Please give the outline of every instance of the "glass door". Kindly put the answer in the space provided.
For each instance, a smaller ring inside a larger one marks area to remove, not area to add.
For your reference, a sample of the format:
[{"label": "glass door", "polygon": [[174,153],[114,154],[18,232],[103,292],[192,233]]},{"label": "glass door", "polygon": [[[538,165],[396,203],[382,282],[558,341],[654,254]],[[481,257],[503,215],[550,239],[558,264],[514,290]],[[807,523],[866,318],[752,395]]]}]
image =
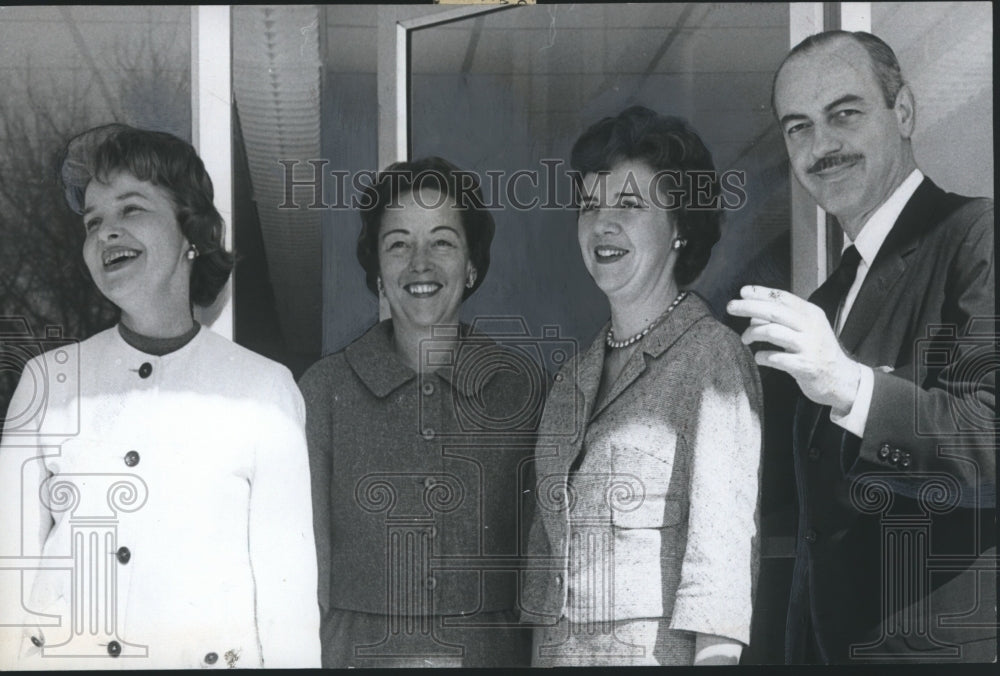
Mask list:
[{"label": "glass door", "polygon": [[558,325],[562,334],[587,344],[609,314],[605,298],[588,277],[578,250],[570,178],[565,174],[572,143],[591,123],[636,104],[688,119],[706,142],[720,172],[732,172],[749,198],[725,213],[722,239],[715,247],[708,267],[694,286],[725,322],[724,305],[743,284],[752,282],[790,288],[789,181],[784,146],[769,107],[770,78],[786,52],[789,38],[788,5],[702,5],[694,3],[526,6],[412,30],[409,63],[409,145],[412,158],[436,154],[479,174],[498,226],[489,277],[464,308],[468,316],[499,313],[522,316],[528,326]]}]

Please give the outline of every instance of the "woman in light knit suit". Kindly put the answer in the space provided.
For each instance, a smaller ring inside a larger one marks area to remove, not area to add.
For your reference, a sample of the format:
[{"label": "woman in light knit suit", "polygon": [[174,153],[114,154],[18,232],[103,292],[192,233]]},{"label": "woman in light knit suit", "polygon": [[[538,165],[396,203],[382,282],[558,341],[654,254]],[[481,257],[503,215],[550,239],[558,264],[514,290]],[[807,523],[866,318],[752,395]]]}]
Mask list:
[{"label": "woman in light knit suit", "polygon": [[320,657],[315,570],[303,401],[288,370],[200,326],[192,317],[192,305],[210,306],[228,279],[234,260],[223,244],[223,221],[213,205],[212,182],[191,145],[168,134],[108,124],[71,140],[61,172],[70,206],[84,217],[83,258],[98,288],[121,312],[119,324],[78,344],[52,350],[28,363],[10,406],[0,450],[0,556],[23,557],[24,583],[20,571],[0,570],[0,604],[22,610],[23,638],[5,657],[25,669],[107,669],[318,666]]},{"label": "woman in light knit suit", "polygon": [[[536,453],[536,511],[528,547],[535,569],[527,572],[521,619],[536,623],[532,658],[535,665],[631,665],[735,663],[748,640],[758,557],[758,485],[761,399],[758,375],[751,354],[736,335],[713,318],[706,304],[695,294],[680,290],[701,272],[719,235],[719,209],[704,207],[720,194],[710,154],[694,131],[684,121],[635,106],[588,129],[572,148],[571,166],[579,175],[578,239],[586,267],[611,304],[611,319],[589,347],[559,373],[549,394],[539,429],[540,444]],[[546,431],[564,428],[573,425],[576,435],[559,439]],[[693,170],[714,178],[694,181]]]}]

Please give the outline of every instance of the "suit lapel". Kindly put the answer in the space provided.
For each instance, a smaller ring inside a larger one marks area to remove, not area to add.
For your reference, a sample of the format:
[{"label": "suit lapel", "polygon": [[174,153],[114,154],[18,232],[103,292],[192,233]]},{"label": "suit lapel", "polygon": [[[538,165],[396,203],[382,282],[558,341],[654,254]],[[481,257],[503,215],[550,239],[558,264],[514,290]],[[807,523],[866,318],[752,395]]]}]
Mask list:
[{"label": "suit lapel", "polygon": [[901,278],[907,267],[906,258],[897,252],[883,256],[881,250],[867,275],[857,296],[840,334],[840,340],[847,352],[852,353],[856,351],[861,342],[867,335],[891,290]]},{"label": "suit lapel", "polygon": [[[580,355],[576,369],[564,369],[563,373],[576,379],[562,383],[550,393],[550,401],[546,405],[546,416],[550,407],[561,406],[560,412],[552,411],[555,416],[562,416],[559,422],[564,422],[565,416],[574,416],[576,434],[559,442],[558,457],[539,458],[540,470],[545,474],[566,474],[579,454],[582,447],[589,422],[627,389],[646,368],[646,354],[658,358],[699,320],[711,314],[706,304],[692,293],[674,309],[670,317],[643,339],[640,349],[633,354],[605,399],[598,408],[595,401],[602,374],[605,350],[604,343],[609,324],[605,324],[586,352]],[[577,410],[567,398],[574,397],[583,404]],[[544,437],[548,430],[544,421],[540,433]]]},{"label": "suit lapel", "polygon": [[606,394],[602,401],[596,402],[588,421],[597,416],[627,388],[646,368],[644,351],[640,348],[635,350],[626,363],[616,380]]},{"label": "suit lapel", "polygon": [[853,353],[867,335],[893,289],[901,280],[908,266],[908,257],[916,248],[925,231],[939,220],[939,213],[944,205],[946,193],[925,178],[907,203],[879,250],[866,276],[840,334],[840,339],[846,350]]},{"label": "suit lapel", "polygon": [[590,419],[599,386],[603,368],[604,356],[604,337],[610,325],[606,325],[599,333],[588,350],[584,355],[579,365],[576,384],[579,391],[583,396],[584,406],[581,419],[585,428],[587,423]]},{"label": "suit lapel", "polygon": [[[556,414],[559,418],[557,425],[565,425],[567,417],[571,417],[575,432],[571,437],[563,437],[558,443],[558,452],[556,457],[545,460],[538,458],[545,473],[565,476],[581,450],[587,426],[598,388],[602,371],[604,350],[603,339],[609,325],[605,325],[587,351],[579,355],[575,369],[567,368],[562,371],[569,377],[573,379],[556,386],[550,394],[546,407],[546,414],[551,406],[560,405],[560,410]],[[541,429],[543,438],[549,430]],[[580,401],[581,405],[578,409],[575,401]]]},{"label": "suit lapel", "polygon": [[[866,338],[896,287],[900,284],[911,262],[909,257],[917,248],[926,232],[941,222],[965,201],[962,197],[941,191],[930,179],[925,178],[906,205],[882,245],[861,287],[839,337],[845,349],[850,353],[855,353]],[[800,393],[796,423],[797,435],[806,432],[805,440],[812,440],[823,414],[830,408],[817,405]]]},{"label": "suit lapel", "polygon": [[[603,400],[597,404],[588,420],[593,419],[613,402],[645,371],[647,364],[646,355],[657,358],[671,346],[696,322],[711,313],[704,302],[692,293],[687,296],[662,323],[651,331],[640,343],[640,347],[633,353]],[[603,367],[603,361],[598,367]]]}]

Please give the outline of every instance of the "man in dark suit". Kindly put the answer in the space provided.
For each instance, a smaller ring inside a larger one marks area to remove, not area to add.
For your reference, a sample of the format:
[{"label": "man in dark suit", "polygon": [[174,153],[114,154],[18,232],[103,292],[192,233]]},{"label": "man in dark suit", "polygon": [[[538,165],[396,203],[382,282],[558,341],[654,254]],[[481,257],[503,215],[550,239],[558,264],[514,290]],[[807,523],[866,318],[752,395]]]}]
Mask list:
[{"label": "man in dark suit", "polygon": [[846,242],[839,267],[807,302],[786,291],[746,286],[728,312],[752,319],[743,341],[770,344],[756,354],[757,363],[789,373],[797,385],[792,440],[799,507],[796,556],[786,630],[787,663],[838,663],[880,661],[994,661],[996,654],[996,367],[993,201],[945,193],[918,170],[911,147],[916,105],[891,48],[872,34],[830,31],[809,38],[791,51],[774,76],[773,103],[796,179],[841,226]]}]

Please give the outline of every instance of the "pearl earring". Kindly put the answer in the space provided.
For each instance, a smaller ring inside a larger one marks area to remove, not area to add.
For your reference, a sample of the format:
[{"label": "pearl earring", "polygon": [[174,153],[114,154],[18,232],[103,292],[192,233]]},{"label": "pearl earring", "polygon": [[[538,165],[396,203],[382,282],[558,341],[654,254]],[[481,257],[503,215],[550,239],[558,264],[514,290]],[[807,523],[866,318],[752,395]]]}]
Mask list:
[{"label": "pearl earring", "polygon": [[678,250],[682,248],[687,244],[687,240],[683,238],[678,237],[673,241],[672,246],[673,249]]},{"label": "pearl earring", "polygon": [[383,294],[384,293],[384,289],[382,280],[380,276],[377,276],[376,281],[379,294]]},{"label": "pearl earring", "polygon": [[466,288],[472,288],[475,284],[476,278],[476,274],[473,270],[468,276],[466,284]]},{"label": "pearl earring", "polygon": [[192,244],[187,251],[186,255],[188,260],[192,261],[200,254],[196,246]]}]

